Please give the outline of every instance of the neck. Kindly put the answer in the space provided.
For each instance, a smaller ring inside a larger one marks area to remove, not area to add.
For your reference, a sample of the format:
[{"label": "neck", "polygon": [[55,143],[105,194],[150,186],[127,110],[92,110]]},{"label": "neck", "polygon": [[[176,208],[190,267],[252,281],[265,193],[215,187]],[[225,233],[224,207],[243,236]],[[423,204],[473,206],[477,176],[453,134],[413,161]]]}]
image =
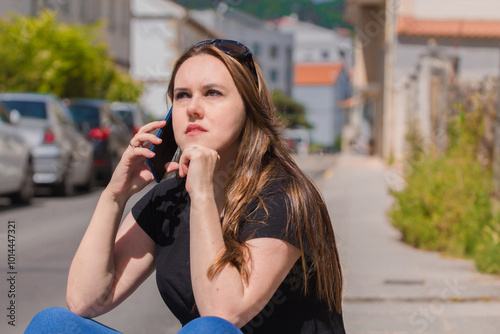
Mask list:
[{"label": "neck", "polygon": [[221,155],[220,158],[217,169],[214,174],[214,178],[215,194],[218,207],[221,211],[225,204],[224,201],[224,191],[228,183],[232,173],[236,160],[236,154],[229,157],[226,155]]}]

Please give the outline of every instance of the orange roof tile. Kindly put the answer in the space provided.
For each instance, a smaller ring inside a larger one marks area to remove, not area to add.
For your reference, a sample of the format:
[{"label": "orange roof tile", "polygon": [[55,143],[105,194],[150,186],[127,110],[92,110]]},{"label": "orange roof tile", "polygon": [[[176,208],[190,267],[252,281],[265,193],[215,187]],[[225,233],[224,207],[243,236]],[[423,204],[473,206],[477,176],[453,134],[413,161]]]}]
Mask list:
[{"label": "orange roof tile", "polygon": [[343,69],[343,65],[338,63],[307,63],[309,64],[301,63],[295,65],[294,69],[295,73],[294,78],[294,84],[299,85],[334,85],[337,81],[339,75]]},{"label": "orange roof tile", "polygon": [[500,38],[500,21],[475,21],[453,20],[426,20],[416,19],[412,17],[403,17],[398,17],[398,22],[397,31],[398,35],[409,36],[443,37],[485,38]]}]

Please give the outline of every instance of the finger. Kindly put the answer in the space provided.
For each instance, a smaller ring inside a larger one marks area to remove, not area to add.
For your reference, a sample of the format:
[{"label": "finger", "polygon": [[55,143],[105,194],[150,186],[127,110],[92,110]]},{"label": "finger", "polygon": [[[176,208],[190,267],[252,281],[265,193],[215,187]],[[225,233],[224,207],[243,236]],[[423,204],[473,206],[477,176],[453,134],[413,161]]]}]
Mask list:
[{"label": "finger", "polygon": [[138,133],[148,133],[161,128],[165,126],[166,125],[166,121],[164,120],[160,120],[162,121],[157,121],[151,122],[143,126],[139,129]]},{"label": "finger", "polygon": [[138,133],[132,138],[131,143],[132,145],[137,146],[146,146],[143,144],[150,142],[156,145],[160,144],[162,141],[162,139],[157,137],[156,135],[149,133]]},{"label": "finger", "polygon": [[185,177],[188,173],[189,168],[189,164],[187,163],[183,164],[179,164],[177,170],[178,168],[179,174],[179,175],[181,178]]},{"label": "finger", "polygon": [[179,159],[178,167],[177,167],[179,171],[179,175],[180,177],[184,177],[186,176],[188,172],[190,159],[188,155],[189,155],[189,153],[183,152],[183,153]]},{"label": "finger", "polygon": [[131,155],[131,157],[142,156],[147,158],[151,158],[155,156],[155,153],[153,152],[149,149],[145,147],[134,147],[136,148],[131,148],[131,150],[129,151]]},{"label": "finger", "polygon": [[138,174],[148,182],[148,183],[154,181],[154,177],[150,170],[147,168],[143,170]]},{"label": "finger", "polygon": [[166,172],[169,173],[170,173],[179,169],[179,164],[175,162],[170,162],[166,164]]}]

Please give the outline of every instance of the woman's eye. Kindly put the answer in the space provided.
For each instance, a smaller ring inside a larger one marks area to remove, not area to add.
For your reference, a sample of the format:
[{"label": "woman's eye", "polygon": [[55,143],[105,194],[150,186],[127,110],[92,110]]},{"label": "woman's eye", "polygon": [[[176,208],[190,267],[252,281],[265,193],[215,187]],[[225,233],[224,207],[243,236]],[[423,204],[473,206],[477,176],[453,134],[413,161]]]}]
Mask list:
[{"label": "woman's eye", "polygon": [[208,90],[207,92],[207,96],[218,96],[222,94],[218,91],[214,90]]},{"label": "woman's eye", "polygon": [[177,100],[180,99],[188,97],[188,94],[185,92],[181,92],[177,93],[175,97]]}]

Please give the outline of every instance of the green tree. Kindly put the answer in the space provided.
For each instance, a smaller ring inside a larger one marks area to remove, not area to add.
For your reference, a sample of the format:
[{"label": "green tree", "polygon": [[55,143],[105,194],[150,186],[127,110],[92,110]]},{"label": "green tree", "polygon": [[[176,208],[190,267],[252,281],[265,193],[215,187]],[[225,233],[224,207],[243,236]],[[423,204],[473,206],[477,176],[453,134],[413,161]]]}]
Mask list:
[{"label": "green tree", "polygon": [[36,17],[26,17],[14,15],[5,20],[0,20],[0,80],[0,91],[27,91],[45,93],[52,93],[62,97],[70,98],[75,97],[109,98],[136,102],[142,93],[141,85],[133,81],[126,73],[122,73],[115,65],[106,45],[99,40],[99,33],[102,27],[101,23],[89,25],[66,24],[57,22],[55,13],[49,11],[45,11]]},{"label": "green tree", "polygon": [[278,113],[278,115],[284,122],[288,127],[293,128],[302,126],[310,129],[314,127],[309,123],[307,121],[304,106],[284,94],[280,91],[277,90],[272,92],[272,97]]},{"label": "green tree", "polygon": [[210,1],[202,0],[174,0],[179,4],[191,9],[199,9],[216,8],[219,3],[224,2],[229,6],[264,20],[276,19],[287,15],[296,14],[301,21],[311,22],[324,27],[329,28],[341,26],[346,26],[342,19],[345,4],[345,0],[334,0],[317,2],[310,0],[297,0],[293,1],[287,0],[264,0],[254,1],[232,0],[214,0]]}]

